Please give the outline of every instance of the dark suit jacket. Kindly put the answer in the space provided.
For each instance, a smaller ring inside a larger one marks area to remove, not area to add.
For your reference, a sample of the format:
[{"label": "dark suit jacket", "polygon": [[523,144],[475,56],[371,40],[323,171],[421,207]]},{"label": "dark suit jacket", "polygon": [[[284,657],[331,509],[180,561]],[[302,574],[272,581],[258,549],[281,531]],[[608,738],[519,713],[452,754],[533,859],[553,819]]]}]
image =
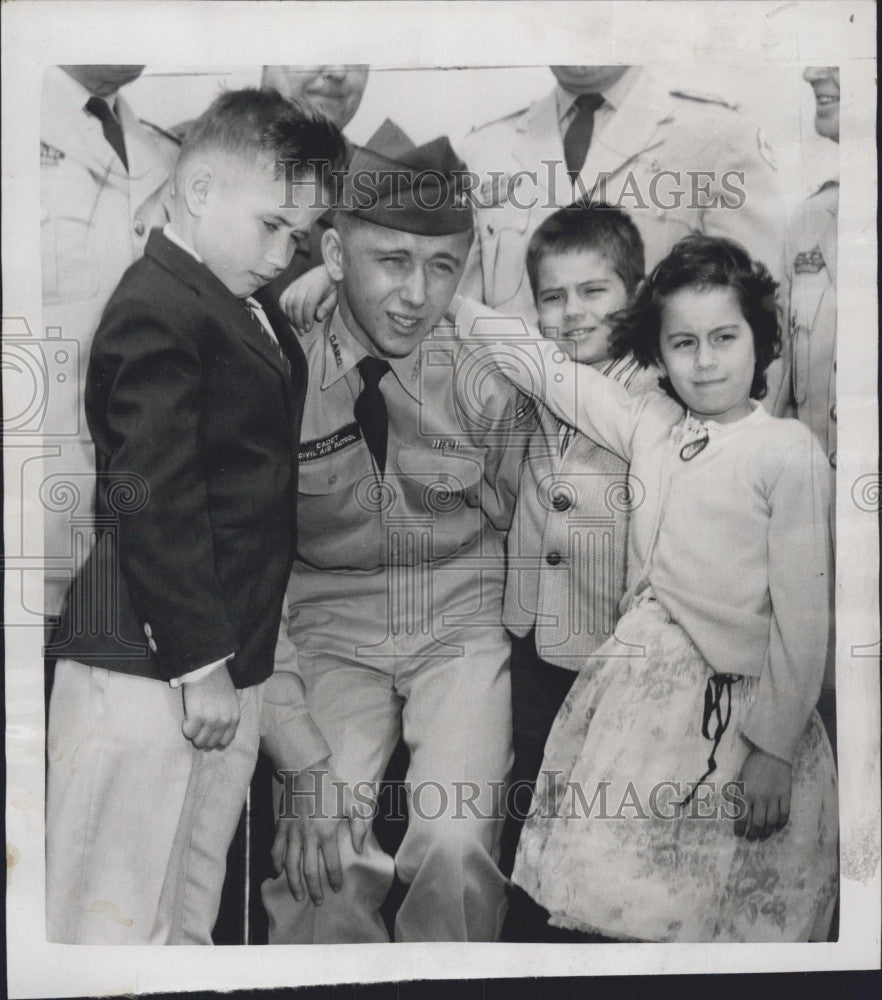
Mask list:
[{"label": "dark suit jacket", "polygon": [[87,418],[96,449],[98,542],[70,590],[66,611],[46,654],[164,680],[179,676],[235,652],[229,672],[239,688],[257,683],[271,675],[283,597],[295,544],[298,445],[306,380],[306,358],[272,295],[257,293],[288,359],[290,367],[246,307],[205,267],[154,229],[142,258],[127,271],[106,307],[92,346],[86,389]]}]

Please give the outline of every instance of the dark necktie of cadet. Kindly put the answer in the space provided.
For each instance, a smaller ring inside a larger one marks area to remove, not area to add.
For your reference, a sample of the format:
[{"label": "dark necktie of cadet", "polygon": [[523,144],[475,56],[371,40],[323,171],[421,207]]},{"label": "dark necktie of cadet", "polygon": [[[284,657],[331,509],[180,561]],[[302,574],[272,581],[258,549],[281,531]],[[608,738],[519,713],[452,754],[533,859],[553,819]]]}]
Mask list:
[{"label": "dark necktie of cadet", "polygon": [[564,151],[566,166],[571,179],[574,183],[584,166],[593,133],[595,112],[604,104],[604,97],[598,93],[579,95],[574,103],[577,111],[564,136]]},{"label": "dark necktie of cadet", "polygon": [[121,124],[106,101],[96,96],[91,96],[86,104],[86,110],[101,121],[104,137],[119,157],[128,173],[128,164],[124,138]]},{"label": "dark necktie of cadet", "polygon": [[363,387],[355,402],[354,415],[369,449],[374,458],[382,476],[385,472],[388,436],[388,411],[384,397],[379,387],[380,380],[390,371],[389,362],[369,355],[361,359],[357,364],[363,383]]}]

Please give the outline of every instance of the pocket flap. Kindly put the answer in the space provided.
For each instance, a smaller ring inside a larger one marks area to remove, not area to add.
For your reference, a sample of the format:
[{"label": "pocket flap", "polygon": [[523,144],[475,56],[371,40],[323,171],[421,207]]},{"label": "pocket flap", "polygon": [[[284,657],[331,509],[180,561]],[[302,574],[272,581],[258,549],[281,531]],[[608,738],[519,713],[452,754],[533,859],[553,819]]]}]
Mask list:
[{"label": "pocket flap", "polygon": [[454,451],[409,447],[402,447],[398,453],[398,466],[401,473],[405,476],[424,486],[430,486],[441,491],[462,492],[477,485],[483,476],[483,451],[472,448]]}]

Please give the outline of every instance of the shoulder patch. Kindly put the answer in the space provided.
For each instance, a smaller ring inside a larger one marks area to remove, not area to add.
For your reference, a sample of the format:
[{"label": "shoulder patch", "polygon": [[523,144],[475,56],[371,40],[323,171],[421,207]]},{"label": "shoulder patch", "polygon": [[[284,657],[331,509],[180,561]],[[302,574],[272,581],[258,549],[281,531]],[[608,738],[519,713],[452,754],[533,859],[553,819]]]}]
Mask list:
[{"label": "shoulder patch", "polygon": [[522,115],[529,110],[530,105],[527,106],[505,115],[473,127],[469,134],[471,135],[481,131],[484,129],[497,124],[512,120]]},{"label": "shoulder patch", "polygon": [[192,123],[188,122],[174,127],[174,131],[166,130],[155,124],[144,119],[139,119],[140,123],[152,131],[167,139],[176,145],[180,146],[187,128]]},{"label": "shoulder patch", "polygon": [[40,160],[41,166],[52,166],[57,165],[59,161],[65,158],[65,153],[60,149],[41,140],[40,143]]},{"label": "shoulder patch", "polygon": [[819,245],[816,245],[811,251],[799,252],[794,259],[793,268],[795,273],[818,273],[825,267],[826,263]]},{"label": "shoulder patch", "polygon": [[700,103],[713,104],[724,107],[735,112],[739,110],[739,104],[727,101],[722,97],[712,93],[690,90],[670,90],[670,95],[679,99],[688,100]]}]

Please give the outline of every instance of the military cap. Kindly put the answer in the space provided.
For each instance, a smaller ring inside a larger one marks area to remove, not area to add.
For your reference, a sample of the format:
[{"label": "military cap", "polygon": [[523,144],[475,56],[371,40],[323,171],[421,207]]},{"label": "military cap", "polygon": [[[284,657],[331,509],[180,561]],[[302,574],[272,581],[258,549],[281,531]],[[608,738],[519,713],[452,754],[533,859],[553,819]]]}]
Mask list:
[{"label": "military cap", "polygon": [[355,151],[345,178],[339,208],[359,218],[396,230],[418,234],[438,236],[470,231],[474,225],[468,196],[464,188],[465,164],[455,153],[447,137],[443,136],[417,147],[393,121],[387,119],[366,144]]}]

